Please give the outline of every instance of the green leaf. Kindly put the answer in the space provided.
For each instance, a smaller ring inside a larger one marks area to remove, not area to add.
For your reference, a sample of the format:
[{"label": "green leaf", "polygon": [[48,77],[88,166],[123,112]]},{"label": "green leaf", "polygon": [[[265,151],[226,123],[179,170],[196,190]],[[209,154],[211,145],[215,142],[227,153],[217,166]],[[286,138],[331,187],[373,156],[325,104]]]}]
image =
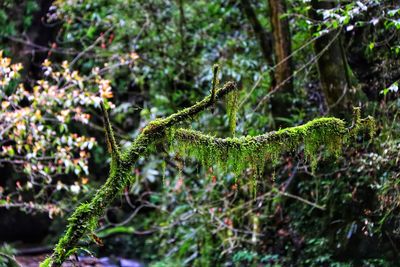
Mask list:
[{"label": "green leaf", "polygon": [[96,31],[96,27],[92,26],[90,26],[86,32],[86,36],[89,38],[93,38]]},{"label": "green leaf", "polygon": [[373,42],[372,41],[369,45],[369,49],[372,50],[373,50],[374,46],[375,48],[375,43]]},{"label": "green leaf", "polygon": [[12,148],[8,150],[8,155],[11,157],[15,155],[15,152],[13,148]]},{"label": "green leaf", "polygon": [[383,89],[380,93],[384,95],[385,97],[389,91],[389,90],[390,89],[386,88],[384,89]]},{"label": "green leaf", "polygon": [[133,234],[135,230],[134,227],[118,226],[116,227],[115,227],[103,230],[97,233],[97,236],[100,238],[104,238],[111,235],[118,234]]}]

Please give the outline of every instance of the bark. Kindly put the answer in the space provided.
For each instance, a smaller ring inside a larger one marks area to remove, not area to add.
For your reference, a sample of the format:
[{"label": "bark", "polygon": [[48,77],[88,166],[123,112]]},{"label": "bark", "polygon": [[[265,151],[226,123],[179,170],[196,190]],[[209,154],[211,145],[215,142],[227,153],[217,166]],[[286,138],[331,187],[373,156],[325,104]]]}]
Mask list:
[{"label": "bark", "polygon": [[242,10],[246,16],[248,20],[251,25],[255,35],[258,40],[264,60],[270,66],[274,65],[272,54],[273,55],[272,43],[272,39],[270,35],[262,26],[251,4],[250,0],[241,0],[241,4],[240,6]]},{"label": "bark", "polygon": [[285,127],[289,124],[278,119],[290,117],[292,103],[290,96],[293,92],[293,83],[291,77],[293,71],[291,58],[288,57],[291,53],[291,40],[288,20],[280,17],[286,12],[286,6],[284,1],[280,0],[271,0],[269,1],[271,12],[270,18],[272,27],[272,37],[262,26],[251,4],[250,0],[241,0],[241,7],[249,21],[259,42],[264,59],[269,66],[275,66],[275,69],[271,72],[272,81],[271,83],[273,90],[278,91],[273,94],[270,101],[271,107],[271,111],[275,120],[276,127]]},{"label": "bark", "polygon": [[[319,56],[317,64],[321,86],[329,113],[340,116],[346,115],[350,114],[351,108],[357,105],[357,99],[361,97],[361,93],[352,88],[355,83],[349,66],[347,60],[343,46],[341,42],[341,34],[340,29],[329,32],[315,41],[314,46],[315,53]],[[317,13],[317,9],[330,9],[335,7],[336,5],[334,1],[311,0],[312,8],[310,12],[310,17],[315,20],[322,20],[321,15]]]},{"label": "bark", "polygon": [[270,19],[272,28],[273,38],[273,42],[275,58],[275,64],[277,64],[275,74],[276,86],[282,87],[279,90],[286,92],[293,92],[293,82],[291,78],[292,72],[293,72],[292,61],[289,57],[291,53],[291,37],[290,33],[289,22],[287,18],[282,16],[286,13],[286,4],[284,0],[269,0],[270,14]]},{"label": "bark", "polygon": [[[33,14],[32,22],[26,32],[22,32],[22,26],[18,27],[17,31],[20,31],[17,38],[21,38],[23,35],[24,42],[22,43],[15,42],[10,45],[13,57],[17,62],[21,62],[25,68],[23,70],[26,75],[26,80],[37,80],[41,78],[42,63],[49,55],[48,53],[51,47],[51,43],[55,42],[57,33],[59,30],[61,24],[57,23],[49,24],[51,25],[45,23],[47,13],[54,0],[41,0],[37,1],[39,7],[39,10]],[[24,12],[24,8],[17,4],[15,4],[15,15],[19,21],[23,21]]]},{"label": "bark", "polygon": [[285,0],[269,0],[270,14],[270,20],[272,28],[273,38],[273,44],[275,59],[274,85],[274,90],[278,90],[271,98],[271,109],[272,113],[276,119],[276,123],[278,127],[284,127],[288,126],[288,123],[283,121],[279,121],[279,117],[287,118],[291,116],[292,99],[291,95],[293,95],[293,81],[292,77],[293,71],[292,59],[290,58],[291,52],[291,37],[289,23],[287,17],[282,17],[286,12],[286,5]]}]

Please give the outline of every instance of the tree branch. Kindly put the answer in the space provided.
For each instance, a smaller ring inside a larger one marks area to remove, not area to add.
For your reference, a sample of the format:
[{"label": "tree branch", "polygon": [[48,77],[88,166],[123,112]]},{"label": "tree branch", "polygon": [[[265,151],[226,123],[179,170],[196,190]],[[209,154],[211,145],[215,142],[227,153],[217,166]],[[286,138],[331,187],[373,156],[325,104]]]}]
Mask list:
[{"label": "tree branch", "polygon": [[369,131],[371,138],[375,133],[375,123],[372,117],[361,119],[359,111],[354,114],[355,118],[352,127],[346,127],[346,122],[336,118],[318,118],[299,126],[285,128],[278,131],[270,132],[256,136],[245,136],[237,138],[220,138],[204,134],[197,131],[185,129],[176,129],[171,133],[170,144],[178,151],[180,155],[194,157],[199,160],[204,164],[209,166],[215,164],[224,169],[230,169],[238,175],[251,166],[258,174],[263,172],[265,160],[277,161],[284,153],[289,152],[298,151],[304,143],[304,150],[306,159],[310,161],[314,170],[317,166],[319,150],[323,146],[328,154],[334,156],[338,156],[341,152],[342,146],[351,143],[353,137],[357,136],[362,131]]},{"label": "tree branch", "polygon": [[107,145],[110,153],[112,154],[113,158],[119,159],[120,157],[120,152],[118,146],[116,142],[111,123],[110,122],[108,113],[106,108],[103,102],[100,103],[103,117],[104,127],[106,133]]},{"label": "tree branch", "polygon": [[[132,168],[139,158],[146,155],[149,146],[164,139],[168,134],[182,143],[184,147],[195,147],[206,159],[223,161],[225,165],[231,163],[238,170],[249,163],[248,159],[253,157],[255,161],[249,164],[263,164],[264,156],[266,152],[276,156],[285,149],[295,149],[303,141],[305,145],[306,155],[315,155],[321,145],[325,145],[328,151],[336,152],[342,143],[343,137],[357,134],[361,129],[368,128],[372,133],[375,126],[372,118],[358,120],[359,126],[351,130],[345,127],[344,121],[334,118],[322,118],[311,121],[304,125],[280,130],[276,132],[254,137],[230,138],[224,139],[211,137],[192,131],[178,129],[174,131],[171,127],[191,118],[200,112],[214,105],[213,96],[209,95],[201,101],[166,118],[153,120],[145,127],[129,148],[111,162],[109,176],[105,183],[88,203],[81,203],[69,219],[69,223],[66,232],[55,247],[53,254],[42,263],[40,267],[60,267],[66,258],[77,250],[77,244],[82,237],[93,232],[97,226],[98,220],[104,213],[106,209],[122,191],[125,187],[133,182]],[[215,101],[236,89],[235,83],[229,82],[215,92]],[[111,125],[105,112],[106,124],[106,131],[110,131],[112,137]]]},{"label": "tree branch", "polygon": [[[88,203],[81,203],[69,219],[69,223],[65,233],[56,246],[52,255],[40,264],[41,267],[60,267],[66,258],[77,250],[76,246],[81,238],[85,235],[95,230],[99,218],[104,214],[105,210],[132,180],[131,170],[139,157],[145,155],[149,146],[164,137],[167,129],[173,126],[191,118],[214,104],[211,100],[211,96],[207,96],[201,101],[192,106],[182,110],[163,119],[156,119],[148,124],[134,141],[127,151],[122,152],[120,157],[111,163],[109,176],[105,183]],[[232,82],[228,82],[220,89],[215,92],[215,101],[236,89],[236,85]],[[107,113],[104,113],[106,122],[106,131],[110,131],[108,139],[112,136],[111,125],[108,118]],[[110,143],[116,146],[115,140]]]},{"label": "tree branch", "polygon": [[211,101],[214,102],[215,102],[215,97],[216,89],[218,85],[218,76],[219,66],[218,64],[214,64],[213,69],[213,75],[212,84],[211,97]]}]

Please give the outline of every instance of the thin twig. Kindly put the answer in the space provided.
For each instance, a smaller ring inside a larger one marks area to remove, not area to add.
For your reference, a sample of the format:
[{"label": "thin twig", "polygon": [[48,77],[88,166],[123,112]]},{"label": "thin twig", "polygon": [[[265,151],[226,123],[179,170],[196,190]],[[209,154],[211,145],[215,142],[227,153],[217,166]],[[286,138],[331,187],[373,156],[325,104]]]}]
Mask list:
[{"label": "thin twig", "polygon": [[108,144],[112,154],[117,156],[119,159],[119,149],[115,139],[108,113],[103,101],[102,100],[100,104],[103,116],[104,123],[104,127],[106,132],[107,144]]}]

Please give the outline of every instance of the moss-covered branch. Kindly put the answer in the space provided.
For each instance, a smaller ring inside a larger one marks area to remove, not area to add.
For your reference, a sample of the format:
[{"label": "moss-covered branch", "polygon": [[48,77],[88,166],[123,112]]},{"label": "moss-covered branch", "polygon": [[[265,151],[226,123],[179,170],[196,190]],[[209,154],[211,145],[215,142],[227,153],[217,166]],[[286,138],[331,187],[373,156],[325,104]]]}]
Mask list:
[{"label": "moss-covered branch", "polygon": [[120,152],[116,141],[115,138],[112,127],[107,110],[107,109],[102,101],[101,104],[101,108],[103,117],[104,127],[106,135],[108,149],[111,154],[112,154],[113,158],[120,158]]},{"label": "moss-covered branch", "polygon": [[375,125],[372,117],[368,117],[364,119],[360,118],[358,107],[355,111],[355,118],[351,127],[347,128],[344,121],[336,118],[321,118],[313,120],[301,126],[291,127],[257,136],[249,136],[237,138],[218,138],[200,133],[201,132],[184,129],[177,129],[171,130],[169,137],[169,142],[173,149],[184,156],[189,156],[197,158],[204,164],[210,166],[215,164],[225,169],[229,168],[234,172],[238,174],[248,167],[253,167],[259,172],[263,169],[265,160],[275,161],[285,152],[297,151],[304,143],[304,149],[306,157],[310,161],[313,168],[316,167],[318,153],[318,149],[324,146],[327,153],[331,155],[336,156],[340,153],[342,146],[358,134],[359,130],[367,130],[372,136],[375,130]]},{"label": "moss-covered branch", "polygon": [[249,136],[237,138],[217,138],[203,134],[194,130],[179,129],[175,130],[171,139],[172,145],[176,144],[174,149],[178,151],[183,155],[192,156],[200,160],[206,165],[216,164],[223,168],[230,167],[235,173],[239,173],[249,166],[254,167],[258,170],[262,169],[266,159],[274,161],[284,152],[297,150],[304,142],[305,146],[305,152],[308,158],[313,159],[313,156],[317,154],[317,150],[321,145],[325,145],[329,152],[336,154],[343,142],[343,138],[346,132],[345,124],[342,120],[334,118],[320,118],[309,122],[303,125],[295,127],[287,128],[257,136]]},{"label": "moss-covered branch", "polygon": [[[188,108],[182,110],[166,118],[154,120],[148,124],[134,141],[127,151],[123,151],[120,156],[113,160],[110,169],[110,174],[104,185],[99,189],[90,202],[80,204],[71,216],[65,233],[56,246],[52,255],[41,264],[42,267],[53,266],[51,267],[61,266],[67,257],[76,251],[76,247],[78,242],[81,238],[95,230],[99,218],[104,214],[105,210],[128,184],[132,183],[132,169],[139,157],[145,155],[149,146],[164,137],[166,130],[173,126],[191,118],[202,111],[214,104],[210,96],[206,96],[203,100]],[[236,89],[235,83],[228,82],[220,89],[216,91],[214,97],[215,101]],[[109,138],[113,138],[112,132],[106,111],[105,111],[105,128]],[[115,141],[109,139],[112,145],[116,148]]]},{"label": "moss-covered branch", "polygon": [[195,155],[208,164],[215,162],[225,166],[231,164],[236,172],[242,171],[249,162],[256,166],[263,164],[265,158],[275,159],[284,151],[297,149],[301,143],[305,144],[306,155],[312,159],[321,145],[325,145],[328,151],[332,153],[337,153],[345,138],[355,135],[363,128],[373,128],[373,118],[361,119],[356,117],[354,126],[350,129],[346,128],[344,121],[334,118],[322,118],[314,120],[304,125],[285,129],[254,137],[228,138],[224,139],[207,136],[195,131],[180,129],[174,130],[174,126],[193,117],[200,112],[213,105],[215,101],[234,91],[236,87],[234,83],[229,82],[206,98],[192,106],[182,110],[166,118],[154,120],[147,125],[126,151],[119,152],[106,111],[103,107],[107,137],[112,151],[117,152],[118,156],[113,155],[108,179],[89,202],[80,204],[71,217],[65,233],[56,246],[52,255],[41,264],[42,267],[53,266],[61,266],[67,257],[76,251],[79,240],[87,234],[91,234],[96,229],[99,218],[104,214],[105,210],[114,200],[126,186],[132,182],[132,168],[139,158],[146,155],[149,146],[168,137],[172,144],[177,142],[179,150],[184,151],[191,155]]}]

